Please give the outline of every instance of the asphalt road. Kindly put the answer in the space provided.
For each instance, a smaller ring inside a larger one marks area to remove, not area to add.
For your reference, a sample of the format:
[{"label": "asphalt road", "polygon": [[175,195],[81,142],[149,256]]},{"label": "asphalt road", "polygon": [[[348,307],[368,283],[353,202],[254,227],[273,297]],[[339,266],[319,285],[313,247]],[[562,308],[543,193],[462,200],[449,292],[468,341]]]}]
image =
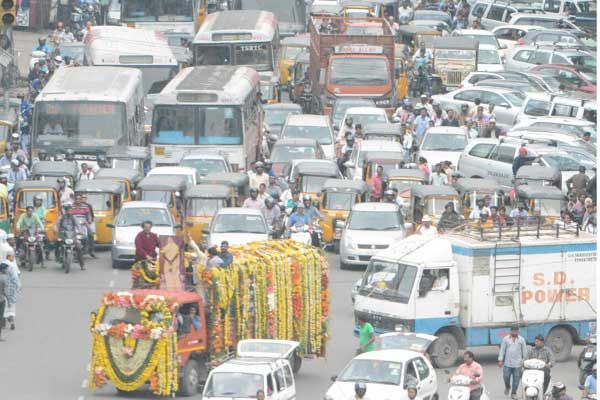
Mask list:
[{"label": "asphalt road", "polygon": [[[113,270],[110,265],[110,252],[99,252],[97,261],[86,257],[87,271],[81,271],[75,266],[70,274],[65,275],[53,261],[49,262],[46,269],[35,268],[33,272],[22,271],[23,292],[17,310],[17,330],[4,332],[5,341],[0,343],[0,376],[1,398],[22,400],[57,399],[64,400],[70,399],[151,398],[148,392],[128,397],[118,396],[110,384],[94,394],[85,388],[90,347],[90,336],[88,330],[89,313],[96,307],[103,293],[110,290],[128,289],[130,285],[129,270]],[[298,400],[309,400],[322,399],[330,383],[330,376],[337,374],[353,356],[357,343],[352,333],[353,323],[350,289],[353,282],[360,277],[362,271],[341,271],[338,266],[337,257],[330,255],[331,314],[330,337],[326,359],[305,360],[297,379]],[[500,371],[495,363],[497,348],[475,348],[475,354],[484,366],[484,380],[492,399],[503,399]],[[563,381],[572,389],[576,388],[577,370],[575,361],[581,347],[574,348],[571,361],[556,365],[552,376]],[[441,383],[439,390],[441,400],[446,398],[447,384]],[[443,371],[437,371],[440,383],[445,377]]]}]

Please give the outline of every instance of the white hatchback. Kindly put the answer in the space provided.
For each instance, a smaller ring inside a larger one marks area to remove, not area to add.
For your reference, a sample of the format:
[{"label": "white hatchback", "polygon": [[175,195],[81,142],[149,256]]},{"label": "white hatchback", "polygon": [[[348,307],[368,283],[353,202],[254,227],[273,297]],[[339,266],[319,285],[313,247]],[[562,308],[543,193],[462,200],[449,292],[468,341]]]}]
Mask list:
[{"label": "white hatchback", "polygon": [[287,117],[282,129],[280,137],[293,139],[302,138],[315,139],[321,146],[328,160],[333,160],[335,157],[335,149],[333,129],[327,116],[307,114],[296,115],[292,114]]},{"label": "white hatchback", "polygon": [[356,382],[362,382],[366,384],[368,398],[382,400],[408,400],[407,389],[409,383],[416,385],[419,397],[426,399],[438,399],[438,385],[435,370],[427,358],[422,354],[414,351],[393,349],[394,350],[380,350],[367,352],[357,356],[349,362],[339,375],[333,378],[334,382],[328,390],[324,398],[326,400],[345,400],[354,398],[354,387]]},{"label": "white hatchback", "polygon": [[219,246],[222,241],[228,241],[230,245],[237,245],[249,243],[255,241],[267,240],[269,237],[269,231],[264,217],[261,210],[247,208],[232,207],[220,209],[214,217],[210,226],[208,242],[209,246]]}]

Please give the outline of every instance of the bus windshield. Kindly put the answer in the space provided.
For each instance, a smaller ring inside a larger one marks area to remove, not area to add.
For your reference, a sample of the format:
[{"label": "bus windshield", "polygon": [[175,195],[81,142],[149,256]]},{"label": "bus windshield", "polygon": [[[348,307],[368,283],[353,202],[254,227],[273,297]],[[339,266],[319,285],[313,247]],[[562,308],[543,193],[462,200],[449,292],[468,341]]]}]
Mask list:
[{"label": "bus windshield", "polygon": [[194,47],[195,55],[195,65],[244,65],[251,66],[258,71],[269,71],[273,70],[273,62],[271,44],[267,42],[263,43],[248,43],[230,44],[208,45],[198,45]]},{"label": "bus windshield", "polygon": [[163,106],[156,105],[154,109],[152,129],[152,143],[157,144],[186,145],[241,145],[243,141],[243,124],[240,106],[179,105]]},{"label": "bus windshield", "polygon": [[96,145],[109,146],[126,142],[126,121],[125,104],[110,102],[78,101],[80,102],[53,101],[51,102],[38,102],[35,106],[35,126],[34,145],[49,145],[77,141],[83,146],[90,142]]},{"label": "bus windshield", "polygon": [[194,13],[193,4],[193,0],[121,0],[122,8],[122,19],[125,23],[133,21],[138,22],[192,22]]}]

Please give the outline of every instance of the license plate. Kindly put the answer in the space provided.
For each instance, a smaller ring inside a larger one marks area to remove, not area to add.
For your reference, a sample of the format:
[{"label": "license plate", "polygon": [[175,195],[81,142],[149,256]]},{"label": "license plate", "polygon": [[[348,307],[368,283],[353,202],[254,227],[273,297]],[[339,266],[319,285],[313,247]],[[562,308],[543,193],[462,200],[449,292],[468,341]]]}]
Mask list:
[{"label": "license plate", "polygon": [[593,352],[587,352],[584,354],[584,358],[591,358],[593,354]]}]

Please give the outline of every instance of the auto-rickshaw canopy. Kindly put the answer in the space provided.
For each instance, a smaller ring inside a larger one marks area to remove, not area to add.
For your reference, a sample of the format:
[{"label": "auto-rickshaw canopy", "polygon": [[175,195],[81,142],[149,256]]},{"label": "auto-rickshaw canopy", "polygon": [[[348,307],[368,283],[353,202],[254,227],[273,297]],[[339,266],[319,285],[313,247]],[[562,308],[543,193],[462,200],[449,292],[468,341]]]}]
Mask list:
[{"label": "auto-rickshaw canopy", "polygon": [[540,199],[561,200],[565,199],[565,197],[561,190],[553,186],[545,186],[534,184],[530,185],[528,184],[518,186],[517,195],[521,200],[528,199]]},{"label": "auto-rickshaw canopy", "polygon": [[562,180],[562,176],[561,171],[557,169],[552,167],[544,166],[540,166],[526,165],[520,167],[516,175],[516,179],[526,181],[546,181],[550,182],[554,185],[560,185]]},{"label": "auto-rickshaw canopy", "polygon": [[136,170],[124,168],[102,168],[95,174],[95,179],[124,179],[128,181],[133,185],[139,182],[142,178]]},{"label": "auto-rickshaw canopy", "polygon": [[396,30],[396,34],[397,42],[406,45],[413,46],[417,46],[422,42],[420,41],[425,41],[429,44],[431,44],[432,40],[431,38],[440,37],[441,33],[437,30],[428,26],[410,25],[400,25]]},{"label": "auto-rickshaw canopy", "polygon": [[210,173],[205,176],[200,178],[200,183],[203,184],[207,183],[218,184],[222,184],[226,185],[230,187],[241,188],[248,186],[249,182],[249,177],[245,173],[237,172],[219,172],[217,173]]},{"label": "auto-rickshaw canopy", "polygon": [[427,175],[419,169],[411,168],[402,168],[398,169],[395,169],[384,171],[390,181],[420,181],[425,183],[427,179]]},{"label": "auto-rickshaw canopy", "polygon": [[33,181],[17,181],[14,185],[13,190],[15,193],[21,190],[41,190],[39,191],[48,190],[54,190],[58,192],[60,188],[59,184],[55,181]]},{"label": "auto-rickshaw canopy", "polygon": [[70,177],[74,183],[79,173],[78,165],[74,162],[48,161],[39,161],[33,165],[31,171],[31,176],[35,179],[40,176],[53,177],[57,177],[57,178],[66,176]]},{"label": "auto-rickshaw canopy", "polygon": [[402,135],[399,124],[373,123],[374,124],[369,124],[364,127],[364,134],[367,139],[382,140],[399,141]]},{"label": "auto-rickshaw canopy", "polygon": [[187,188],[187,179],[182,176],[170,176],[166,180],[164,176],[156,175],[151,175],[153,176],[148,176],[141,180],[138,185],[138,188],[143,191],[167,191],[172,192],[177,191],[184,192]]},{"label": "auto-rickshaw canopy", "polygon": [[412,188],[412,195],[415,197],[423,198],[435,196],[458,196],[458,192],[453,188],[449,186],[425,185],[417,185]]},{"label": "auto-rickshaw canopy", "polygon": [[186,190],[186,198],[189,199],[194,198],[225,199],[229,199],[231,196],[231,192],[229,187],[223,184],[199,184],[192,186]]},{"label": "auto-rickshaw canopy", "polygon": [[332,179],[329,179],[325,181],[322,190],[324,192],[353,192],[360,195],[365,194],[368,190],[368,185],[364,181],[358,180]]},{"label": "auto-rickshaw canopy", "polygon": [[105,193],[116,194],[120,195],[122,192],[122,186],[115,182],[108,180],[84,180],[78,182],[76,186],[74,191],[77,193]]},{"label": "auto-rickshaw canopy", "polygon": [[467,37],[459,37],[438,37],[433,40],[433,47],[436,49],[459,50],[471,50],[477,52],[479,44],[479,41],[475,39]]},{"label": "auto-rickshaw canopy", "polygon": [[307,49],[310,45],[310,36],[307,34],[303,35],[297,35],[288,37],[281,39],[280,44],[281,47],[289,46],[296,47],[307,47]]},{"label": "auto-rickshaw canopy", "polygon": [[472,192],[493,193],[498,191],[498,184],[494,180],[490,179],[464,178],[459,178],[454,185],[454,186],[458,193],[461,195]]},{"label": "auto-rickshaw canopy", "polygon": [[301,163],[296,166],[295,171],[296,176],[308,176],[331,177],[338,178],[340,174],[339,168],[335,162],[329,163],[321,163],[317,164],[305,163]]}]

